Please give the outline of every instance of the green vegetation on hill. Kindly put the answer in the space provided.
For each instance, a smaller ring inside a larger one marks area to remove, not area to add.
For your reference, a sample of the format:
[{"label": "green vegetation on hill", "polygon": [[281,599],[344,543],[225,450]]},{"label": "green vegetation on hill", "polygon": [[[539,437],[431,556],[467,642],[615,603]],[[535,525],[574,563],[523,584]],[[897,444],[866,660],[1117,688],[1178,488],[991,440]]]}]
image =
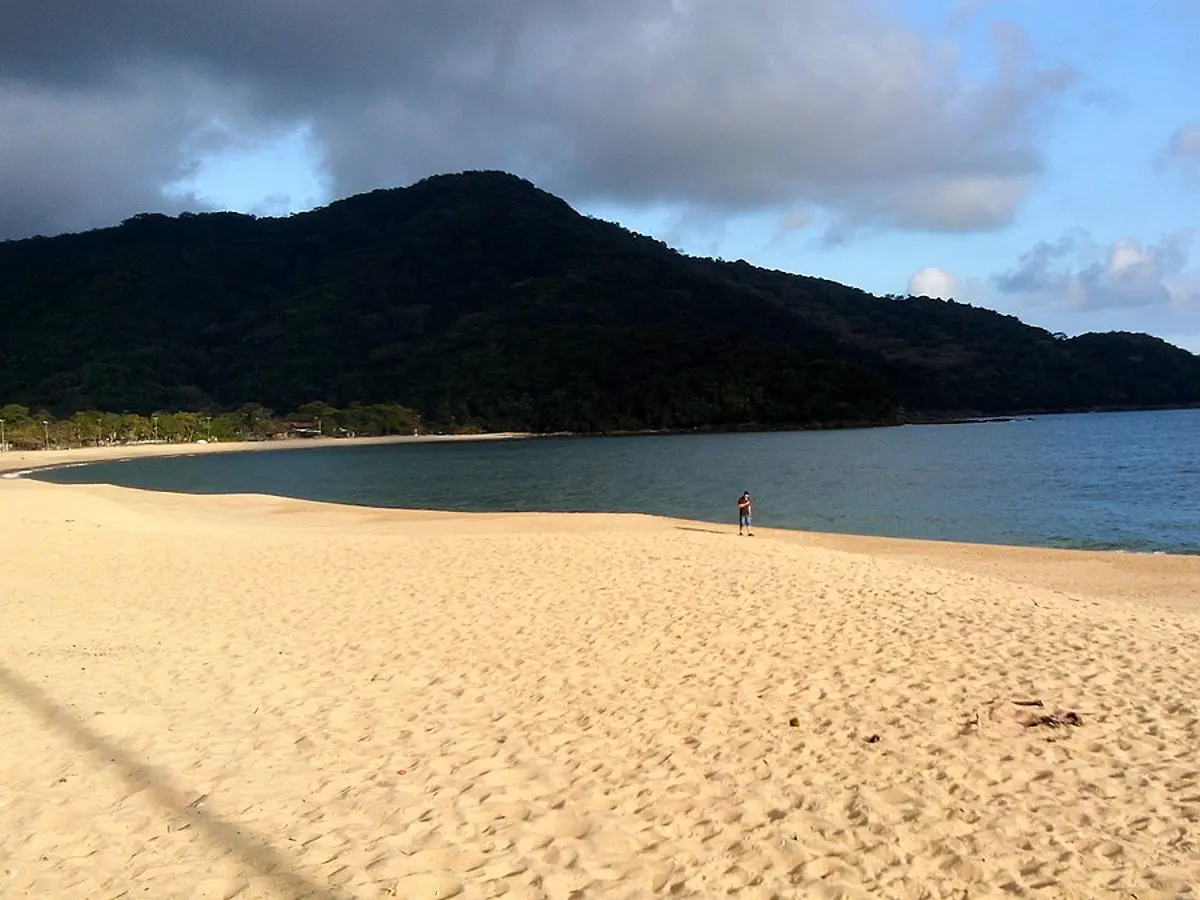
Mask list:
[{"label": "green vegetation on hill", "polygon": [[315,401],[345,410],[389,403],[413,412],[431,428],[598,431],[897,422],[924,416],[1200,404],[1200,358],[1150,336],[1124,333],[1063,338],[988,310],[925,298],[881,298],[832,282],[677,254],[661,243],[576,213],[565,202],[510,174],[476,172],[429,178],[408,188],[375,191],[281,220],[233,214],[139,215],[112,229],[0,243],[0,398],[66,418],[81,410],[228,412],[259,404],[283,412]]}]

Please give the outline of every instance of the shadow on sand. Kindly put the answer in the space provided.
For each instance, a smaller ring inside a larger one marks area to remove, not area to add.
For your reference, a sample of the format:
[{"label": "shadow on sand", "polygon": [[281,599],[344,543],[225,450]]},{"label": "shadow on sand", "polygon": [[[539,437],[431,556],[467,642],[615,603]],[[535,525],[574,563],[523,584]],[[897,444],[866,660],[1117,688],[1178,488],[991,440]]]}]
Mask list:
[{"label": "shadow on sand", "polygon": [[[244,825],[229,822],[197,809],[198,804],[170,785],[170,772],[159,767],[141,762],[125,749],[92,730],[40,688],[0,663],[0,688],[82,749],[92,754],[101,762],[113,766],[134,790],[145,790],[173,819],[176,827],[191,826],[244,860],[260,874],[271,878],[286,896],[311,900],[345,900],[348,896],[335,888],[316,884],[294,870],[294,863],[263,838]],[[197,879],[205,873],[197,870]]]}]

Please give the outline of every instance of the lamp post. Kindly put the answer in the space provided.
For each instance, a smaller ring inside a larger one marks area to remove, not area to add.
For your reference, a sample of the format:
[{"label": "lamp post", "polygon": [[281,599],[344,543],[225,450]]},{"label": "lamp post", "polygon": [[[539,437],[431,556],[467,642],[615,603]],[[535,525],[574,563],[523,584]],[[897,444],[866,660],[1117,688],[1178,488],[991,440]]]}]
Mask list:
[{"label": "lamp post", "polygon": [[103,442],[103,424],[102,420],[98,418],[97,421],[97,441],[96,443],[97,447],[101,446]]},{"label": "lamp post", "polygon": [[323,436],[323,432],[322,419],[320,416],[316,416],[316,420],[318,428],[318,432],[319,436]]},{"label": "lamp post", "polygon": [[206,441],[211,444],[211,425],[212,417],[205,417],[206,431]]},{"label": "lamp post", "polygon": [[4,452],[7,450],[7,446],[5,438],[5,419],[0,418],[0,452]]},{"label": "lamp post", "polygon": [[44,432],[45,448],[48,452],[49,448],[48,420],[42,420]]},{"label": "lamp post", "polygon": [[154,440],[157,444],[159,438],[158,421],[158,417],[156,414],[152,419],[154,431]]}]

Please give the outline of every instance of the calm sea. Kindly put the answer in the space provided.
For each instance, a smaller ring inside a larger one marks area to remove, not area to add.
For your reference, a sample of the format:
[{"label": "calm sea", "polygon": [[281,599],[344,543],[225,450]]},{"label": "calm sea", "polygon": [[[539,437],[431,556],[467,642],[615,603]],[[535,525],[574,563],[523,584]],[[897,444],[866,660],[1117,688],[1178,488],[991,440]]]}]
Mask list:
[{"label": "calm sea", "polygon": [[819,432],[542,439],[515,442],[385,445],[139,460],[41,472],[36,477],[60,483],[107,483],[147,489],[202,493],[260,493],[369,506],[482,511],[532,510],[646,512],[728,524],[735,522],[737,494],[746,489],[754,496],[756,525],[850,533],[1023,545],[1200,553],[1200,410],[1047,416],[1004,422]]}]

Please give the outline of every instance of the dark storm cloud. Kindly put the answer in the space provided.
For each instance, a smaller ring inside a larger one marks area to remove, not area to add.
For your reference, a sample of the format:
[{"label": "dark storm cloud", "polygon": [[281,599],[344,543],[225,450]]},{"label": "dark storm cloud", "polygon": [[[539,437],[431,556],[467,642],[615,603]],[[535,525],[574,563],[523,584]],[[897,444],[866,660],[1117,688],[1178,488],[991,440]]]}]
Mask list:
[{"label": "dark storm cloud", "polygon": [[674,0],[530,0],[508,3],[480,0],[316,2],[312,0],[208,0],[204,2],[75,1],[6,10],[0,43],[0,235],[100,224],[164,204],[161,189],[232,132],[244,141],[304,123],[312,127],[335,195],[412,181],[430,173],[468,168],[506,168],[573,199],[638,204],[659,202],[728,212],[817,204],[847,233],[865,225],[954,231],[996,228],[1008,223],[1041,168],[1036,136],[1049,105],[1071,79],[1066,71],[1038,68],[1016,28],[998,28],[994,35],[995,75],[983,84],[962,75],[951,47],[935,44],[885,17],[869,0]]},{"label": "dark storm cloud", "polygon": [[184,171],[178,140],[192,129],[178,103],[176,92],[148,89],[142,85],[121,86],[106,93],[102,103],[90,90],[48,89],[33,83],[0,83],[0,238],[34,233],[51,234],[89,224],[110,224],[121,215],[164,207],[160,185]]}]

